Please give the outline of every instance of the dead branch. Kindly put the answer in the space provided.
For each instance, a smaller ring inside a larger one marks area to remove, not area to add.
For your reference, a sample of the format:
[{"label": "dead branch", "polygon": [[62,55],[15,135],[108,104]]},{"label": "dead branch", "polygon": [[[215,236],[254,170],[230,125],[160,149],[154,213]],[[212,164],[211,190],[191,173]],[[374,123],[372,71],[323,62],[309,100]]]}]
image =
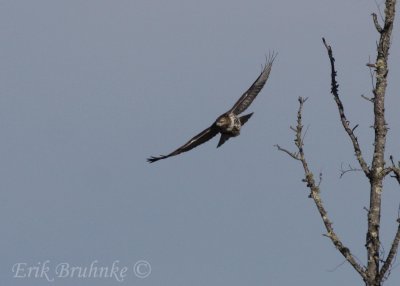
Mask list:
[{"label": "dead branch", "polygon": [[279,151],[283,151],[293,157],[292,154],[296,154],[295,159],[300,161],[302,165],[306,177],[302,180],[307,184],[307,186],[310,190],[310,196],[313,200],[316,206],[322,220],[328,233],[324,235],[329,238],[338,250],[360,275],[366,282],[367,276],[364,267],[357,263],[357,262],[348,247],[344,246],[340,239],[334,231],[331,220],[329,218],[327,212],[324,207],[323,203],[320,196],[320,190],[319,185],[317,185],[313,174],[310,170],[306,159],[303,147],[304,146],[303,137],[302,112],[305,99],[299,96],[299,107],[297,115],[297,121],[295,139],[295,144],[298,150],[298,153],[289,152],[286,150],[277,146]]},{"label": "dead branch", "polygon": [[381,274],[386,274],[391,265],[392,261],[390,253],[397,253],[398,241],[395,239],[391,247],[391,251],[388,256],[384,265],[380,268],[381,261],[379,252],[381,243],[380,240],[380,231],[383,182],[384,176],[387,175],[390,169],[385,168],[385,157],[386,137],[388,129],[385,119],[385,97],[387,85],[388,63],[387,63],[395,14],[395,8],[396,0],[385,0],[384,23],[383,27],[377,24],[376,16],[373,18],[375,26],[380,35],[377,50],[377,55],[375,63],[375,75],[376,79],[374,91],[374,148],[369,179],[370,179],[370,203],[368,217],[368,228],[366,238],[366,246],[368,259],[366,272],[368,277],[368,285],[381,285],[383,277]]},{"label": "dead branch", "polygon": [[349,163],[348,168],[348,169],[343,168],[343,164],[341,164],[341,170],[340,168],[341,175],[340,173],[340,178],[344,177],[342,176],[349,172],[356,172],[361,171],[363,170],[359,168],[355,168],[350,165]]},{"label": "dead branch", "polygon": [[291,152],[288,150],[284,148],[280,147],[280,145],[276,144],[273,146],[277,147],[278,150],[283,152],[287,154],[291,157],[296,160],[300,160],[299,156],[298,158],[298,154],[299,153]]},{"label": "dead branch", "polygon": [[[392,172],[394,173],[394,175],[390,177],[392,177],[396,178],[397,181],[400,185],[400,168],[395,165],[394,161],[393,156],[390,156],[390,160],[392,164],[392,166],[388,168],[385,168],[386,173],[383,175],[385,176]],[[400,166],[400,163],[399,164]]]},{"label": "dead branch", "polygon": [[346,132],[350,138],[352,142],[356,157],[362,169],[367,177],[371,176],[370,175],[370,171],[368,166],[364,159],[359,145],[358,140],[350,126],[345,114],[343,105],[340,99],[338,92],[338,88],[339,86],[336,79],[337,73],[335,69],[335,60],[333,56],[332,48],[326,42],[324,38],[322,38],[324,44],[327,50],[331,66],[331,92],[337,105],[341,121],[344,128]]},{"label": "dead branch", "polygon": [[381,279],[383,279],[387,278],[389,272],[388,271],[392,265],[392,263],[397,254],[397,252],[400,240],[400,218],[397,219],[398,227],[395,237],[393,241],[388,255],[380,271],[380,275]]},{"label": "dead branch", "polygon": [[378,32],[381,33],[383,30],[378,21],[376,13],[372,13],[372,15],[375,27]]},{"label": "dead branch", "polygon": [[374,102],[374,99],[372,98],[366,97],[366,96],[362,94],[361,97],[366,100],[372,103]]}]

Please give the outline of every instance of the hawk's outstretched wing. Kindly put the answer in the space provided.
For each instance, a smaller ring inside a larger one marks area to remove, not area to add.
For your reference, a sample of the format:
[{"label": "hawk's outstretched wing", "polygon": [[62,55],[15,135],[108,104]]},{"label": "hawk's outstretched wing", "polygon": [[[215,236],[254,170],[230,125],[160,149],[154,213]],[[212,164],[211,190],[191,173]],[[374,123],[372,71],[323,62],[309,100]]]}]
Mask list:
[{"label": "hawk's outstretched wing", "polygon": [[188,151],[204,143],[212,138],[218,134],[219,132],[214,124],[213,125],[199,133],[182,146],[178,148],[178,149],[167,155],[163,155],[156,157],[152,156],[146,160],[150,163],[152,163],[161,159],[163,159],[180,154],[180,153]]},{"label": "hawk's outstretched wing", "polygon": [[273,53],[268,56],[264,68],[259,76],[251,86],[240,98],[228,112],[229,113],[233,113],[236,115],[238,115],[248,108],[258,94],[264,86],[268,78],[274,61],[276,57],[276,53]]}]

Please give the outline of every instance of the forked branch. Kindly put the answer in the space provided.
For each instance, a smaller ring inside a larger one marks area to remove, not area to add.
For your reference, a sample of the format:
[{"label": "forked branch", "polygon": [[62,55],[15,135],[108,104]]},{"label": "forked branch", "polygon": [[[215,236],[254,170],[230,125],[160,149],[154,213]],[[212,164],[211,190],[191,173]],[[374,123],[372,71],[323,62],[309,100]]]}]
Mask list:
[{"label": "forked branch", "polygon": [[310,190],[310,198],[312,198],[317,208],[326,229],[327,233],[326,235],[345,258],[361,276],[365,282],[368,279],[364,267],[357,263],[354,257],[346,246],[344,246],[340,239],[334,231],[332,224],[325,209],[320,196],[320,189],[314,178],[313,174],[310,170],[305,156],[304,149],[302,117],[303,106],[306,100],[306,99],[299,97],[299,107],[297,115],[297,123],[296,128],[292,128],[295,132],[295,144],[297,148],[297,152],[291,152],[286,149],[282,148],[278,145],[276,145],[279,151],[285,152],[293,158],[300,161],[302,165],[305,174],[305,178],[303,180],[307,185]]}]

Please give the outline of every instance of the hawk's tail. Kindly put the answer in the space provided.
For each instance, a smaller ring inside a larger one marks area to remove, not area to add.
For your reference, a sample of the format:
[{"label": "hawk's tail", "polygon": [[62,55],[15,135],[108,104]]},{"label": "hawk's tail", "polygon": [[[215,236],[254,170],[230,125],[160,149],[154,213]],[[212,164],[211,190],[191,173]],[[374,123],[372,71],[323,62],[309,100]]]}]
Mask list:
[{"label": "hawk's tail", "polygon": [[239,118],[241,125],[244,125],[250,118],[253,114],[254,113],[252,113],[242,116]]}]

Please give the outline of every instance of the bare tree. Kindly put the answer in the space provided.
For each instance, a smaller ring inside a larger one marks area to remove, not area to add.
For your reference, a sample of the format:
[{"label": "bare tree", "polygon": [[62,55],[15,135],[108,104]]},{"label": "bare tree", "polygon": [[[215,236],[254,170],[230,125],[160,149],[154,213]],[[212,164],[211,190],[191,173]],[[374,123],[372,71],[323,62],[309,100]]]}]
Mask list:
[{"label": "bare tree", "polygon": [[[366,240],[367,264],[363,265],[358,262],[348,247],[344,245],[339,237],[335,232],[320,196],[320,186],[316,182],[315,176],[309,167],[304,150],[304,136],[302,118],[303,106],[307,99],[299,98],[299,107],[297,115],[297,123],[295,128],[291,127],[295,134],[295,143],[297,150],[292,152],[277,145],[278,150],[285,152],[294,159],[300,161],[305,174],[304,181],[310,190],[310,195],[316,206],[327,231],[327,236],[338,250],[357,272],[368,286],[379,286],[388,278],[392,264],[397,254],[400,238],[400,218],[397,218],[397,230],[386,258],[380,255],[381,196],[383,191],[383,181],[386,176],[392,176],[400,183],[400,162],[396,165],[392,156],[390,156],[390,166],[385,166],[385,155],[386,137],[388,130],[385,118],[385,96],[387,84],[389,50],[395,14],[395,8],[396,0],[386,0],[383,18],[383,26],[380,25],[376,14],[372,14],[373,21],[380,38],[377,44],[377,55],[375,63],[366,64],[374,70],[373,75],[375,80],[373,91],[374,98],[369,99],[373,104],[374,127],[374,151],[370,166],[365,160],[358,140],[354,132],[358,125],[351,127],[344,110],[343,104],[339,96],[338,85],[336,78],[335,60],[331,46],[323,39],[323,43],[327,51],[331,68],[331,92],[338,109],[341,123],[352,143],[355,155],[360,168],[354,168],[350,166],[350,170],[361,170],[370,181],[370,205],[368,211],[368,226]],[[342,174],[348,170],[342,170]]]}]

